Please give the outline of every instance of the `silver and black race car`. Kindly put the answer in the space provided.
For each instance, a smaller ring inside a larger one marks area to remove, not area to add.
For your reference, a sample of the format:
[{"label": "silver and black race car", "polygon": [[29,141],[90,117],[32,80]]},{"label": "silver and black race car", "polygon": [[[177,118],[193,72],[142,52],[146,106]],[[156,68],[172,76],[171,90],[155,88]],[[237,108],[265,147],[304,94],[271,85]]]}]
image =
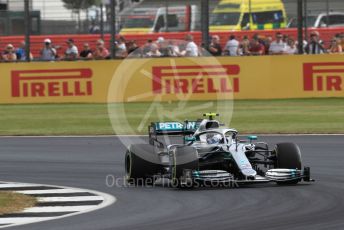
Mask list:
[{"label": "silver and black race car", "polygon": [[[268,144],[264,142],[256,142],[257,136],[249,136],[247,140],[239,140],[237,130],[231,128],[227,128],[218,121],[213,119],[219,114],[209,113],[203,115],[208,118],[195,121],[175,122],[153,122],[149,127],[149,143],[145,144],[133,144],[128,147],[125,158],[125,169],[127,182],[133,184],[142,184],[153,183],[159,178],[166,178],[170,179],[172,185],[179,187],[191,187],[195,185],[222,183],[251,183],[274,182],[278,184],[295,184],[301,181],[312,181],[310,178],[310,168],[306,167],[302,168],[302,163],[300,149],[295,143],[280,143],[276,145],[274,149],[269,149]],[[168,135],[179,135],[183,136],[183,143],[166,145],[159,137],[165,137]]]}]

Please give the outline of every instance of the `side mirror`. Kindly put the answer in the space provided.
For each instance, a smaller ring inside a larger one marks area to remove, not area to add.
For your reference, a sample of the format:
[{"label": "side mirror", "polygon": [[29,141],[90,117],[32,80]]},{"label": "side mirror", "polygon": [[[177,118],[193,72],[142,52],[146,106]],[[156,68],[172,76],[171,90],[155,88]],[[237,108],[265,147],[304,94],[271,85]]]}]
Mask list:
[{"label": "side mirror", "polygon": [[250,143],[253,141],[257,140],[259,138],[256,136],[248,136],[247,138],[249,139]]},{"label": "side mirror", "polygon": [[184,137],[184,140],[187,142],[191,142],[196,141],[196,138],[192,136],[188,136]]}]

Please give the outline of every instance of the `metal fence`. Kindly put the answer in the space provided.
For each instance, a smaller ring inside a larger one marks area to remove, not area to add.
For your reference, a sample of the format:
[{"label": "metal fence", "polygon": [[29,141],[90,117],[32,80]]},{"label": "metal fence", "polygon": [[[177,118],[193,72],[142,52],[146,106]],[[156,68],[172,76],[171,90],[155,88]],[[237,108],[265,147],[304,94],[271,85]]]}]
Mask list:
[{"label": "metal fence", "polygon": [[[106,4],[88,5],[85,2],[93,2],[88,0],[84,0],[85,4],[80,4],[81,10],[68,8],[62,0],[51,1],[47,0],[29,0],[30,5],[32,26],[32,34],[77,34],[100,33],[102,29],[104,33],[109,33],[111,26],[110,0],[106,1],[94,1],[99,3],[103,2]],[[201,18],[201,1],[197,0],[176,0],[172,1],[162,0],[143,0],[136,2],[129,0],[115,0],[116,4],[116,17],[117,33],[125,24],[130,26],[130,19],[142,9],[147,13],[151,12],[151,14],[156,13],[158,9],[171,8],[190,5],[195,6],[196,10],[194,12],[196,18]],[[24,1],[20,0],[2,0],[0,3],[0,36],[19,35],[24,33]],[[333,12],[339,12],[344,13],[344,1],[340,0],[304,0],[305,6],[305,12],[311,19],[320,14],[330,14]],[[287,21],[294,20],[297,16],[297,0],[283,0],[286,12]],[[222,0],[209,0],[209,12],[211,17],[215,9]],[[273,0],[269,1],[261,1],[251,0],[257,4],[265,5],[277,2]],[[196,30],[200,28],[200,22],[194,26]],[[310,20],[309,25],[314,21]],[[172,25],[171,30],[175,30]],[[250,0],[243,1],[249,2]]]},{"label": "metal fence", "polygon": [[[153,34],[157,32],[177,32],[200,31],[206,22],[201,20],[206,17],[202,12],[201,0],[108,0],[96,1],[86,0],[73,2],[81,2],[78,8],[74,9],[63,0],[50,1],[46,0],[0,0],[0,36],[26,35],[61,35],[94,34],[100,37],[111,35],[109,40],[112,47],[115,40],[115,34],[121,33],[125,35],[135,33]],[[277,0],[235,0],[208,0],[209,6],[210,32],[217,31],[230,31],[235,30],[246,31],[254,29],[259,33],[267,29],[282,29],[286,27],[296,28],[298,24],[297,16],[298,0],[283,0],[283,9],[276,9],[271,15],[255,9],[262,8],[276,7]],[[303,0],[303,26],[310,28],[331,28],[344,25],[344,0]],[[226,13],[231,12],[225,6],[236,7],[239,3],[248,5],[248,12],[238,10],[230,16]],[[28,3],[29,17],[25,17],[25,3]],[[0,37],[0,46],[4,48],[5,42]],[[303,35],[308,39],[308,32],[306,28]],[[324,42],[330,42],[328,37]],[[92,38],[91,43],[97,40]],[[33,42],[27,39],[27,43]],[[113,47],[109,50],[114,51]]]}]

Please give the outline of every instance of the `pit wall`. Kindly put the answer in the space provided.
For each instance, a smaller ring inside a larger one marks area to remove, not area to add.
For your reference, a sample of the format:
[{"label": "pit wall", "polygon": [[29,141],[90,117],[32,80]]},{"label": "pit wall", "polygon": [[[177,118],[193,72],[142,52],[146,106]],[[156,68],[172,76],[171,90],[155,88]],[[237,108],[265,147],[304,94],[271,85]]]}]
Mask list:
[{"label": "pit wall", "polygon": [[30,63],[0,63],[0,69],[0,104],[32,103],[95,103],[118,102],[163,101],[232,99],[273,99],[296,98],[335,97],[344,97],[344,55],[297,55],[291,56],[233,57],[207,58],[184,58],[138,59],[99,61],[57,62],[44,63],[40,62]]}]

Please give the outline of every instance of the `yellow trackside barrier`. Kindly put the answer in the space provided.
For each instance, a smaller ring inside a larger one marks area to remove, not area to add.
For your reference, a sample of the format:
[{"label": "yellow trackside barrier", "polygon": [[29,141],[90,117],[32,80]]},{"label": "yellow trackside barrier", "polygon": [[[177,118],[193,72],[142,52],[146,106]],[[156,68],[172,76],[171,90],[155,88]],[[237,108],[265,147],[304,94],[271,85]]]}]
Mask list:
[{"label": "yellow trackside barrier", "polygon": [[279,56],[245,57],[195,58],[186,58],[136,59],[105,61],[38,63],[0,63],[0,104],[28,103],[101,103],[112,102],[131,102],[160,100],[164,101],[191,100],[238,99],[310,98],[315,97],[344,97],[344,55],[303,55],[299,56]]}]

